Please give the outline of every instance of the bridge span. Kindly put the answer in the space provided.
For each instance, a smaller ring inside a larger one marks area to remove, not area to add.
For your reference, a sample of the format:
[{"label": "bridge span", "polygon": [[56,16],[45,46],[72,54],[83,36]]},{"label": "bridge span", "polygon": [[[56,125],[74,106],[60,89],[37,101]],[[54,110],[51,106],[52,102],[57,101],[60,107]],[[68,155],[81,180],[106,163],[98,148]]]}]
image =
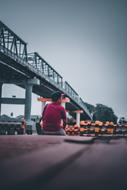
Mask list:
[{"label": "bridge span", "polygon": [[[70,98],[70,102],[66,104],[66,108],[73,116],[75,110],[83,110],[81,117],[84,119],[93,119],[87,108],[83,100],[67,81],[64,81],[63,77],[50,65],[36,52],[30,53],[27,52],[27,43],[23,40],[9,28],[0,20],[0,114],[1,112],[1,104],[24,104],[25,106],[24,116],[27,121],[30,121],[31,109],[31,101],[32,92],[40,96],[44,97],[49,98],[54,90],[58,90],[62,92]],[[21,87],[25,89],[25,98],[6,98],[2,97],[2,85],[5,83],[14,84]]]}]

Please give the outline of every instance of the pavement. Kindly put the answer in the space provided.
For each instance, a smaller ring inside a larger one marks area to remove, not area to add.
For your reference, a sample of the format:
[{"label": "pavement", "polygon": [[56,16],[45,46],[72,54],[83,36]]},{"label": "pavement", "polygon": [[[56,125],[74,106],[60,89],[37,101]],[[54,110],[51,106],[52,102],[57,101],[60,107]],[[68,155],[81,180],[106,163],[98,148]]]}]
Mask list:
[{"label": "pavement", "polygon": [[61,190],[81,190],[85,189],[90,190],[96,189],[110,190],[122,190],[127,189],[127,138],[111,139],[107,139],[101,140],[97,139],[93,139],[90,137],[75,137],[53,136],[29,135],[21,135],[9,136],[0,136],[0,190],[21,190],[43,190],[41,189],[47,190],[51,189],[56,190],[60,189]]}]

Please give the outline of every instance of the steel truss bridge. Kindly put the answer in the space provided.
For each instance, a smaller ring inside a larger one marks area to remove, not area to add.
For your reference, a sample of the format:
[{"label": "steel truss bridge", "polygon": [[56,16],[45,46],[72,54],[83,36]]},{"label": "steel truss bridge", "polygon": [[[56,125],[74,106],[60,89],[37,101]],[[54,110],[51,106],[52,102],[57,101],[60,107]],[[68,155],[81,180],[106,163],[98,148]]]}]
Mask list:
[{"label": "steel truss bridge", "polygon": [[[66,105],[66,109],[70,111],[79,110],[83,110],[82,118],[87,119],[92,119],[92,118],[83,100],[68,82],[64,81],[62,76],[50,65],[36,52],[32,53],[27,53],[27,43],[25,42],[9,28],[2,22],[0,20],[0,88],[0,109],[2,104],[6,103],[11,104],[25,104],[25,116],[28,121],[30,119],[31,105],[31,96],[32,92],[40,96],[46,97],[50,97],[52,92],[55,90],[59,90],[69,97],[71,101]],[[26,89],[26,95],[25,99],[21,99],[1,98],[2,88],[2,84],[9,83],[15,84]]]}]

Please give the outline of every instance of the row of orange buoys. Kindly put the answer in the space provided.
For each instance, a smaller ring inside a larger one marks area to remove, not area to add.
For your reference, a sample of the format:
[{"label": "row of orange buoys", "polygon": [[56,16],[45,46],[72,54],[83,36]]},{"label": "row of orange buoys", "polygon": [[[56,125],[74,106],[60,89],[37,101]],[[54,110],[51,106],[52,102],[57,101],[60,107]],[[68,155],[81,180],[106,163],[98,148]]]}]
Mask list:
[{"label": "row of orange buoys", "polygon": [[78,135],[80,134],[80,127],[79,126],[75,124],[76,125],[66,125],[65,130],[67,135],[73,135],[71,136]]},{"label": "row of orange buoys", "polygon": [[116,124],[112,122],[108,121],[104,122],[98,121],[92,122],[94,121],[81,121],[80,123],[80,127],[76,125],[67,125],[65,129],[67,135],[82,135],[80,136],[87,134],[99,135],[100,134],[127,134],[127,125],[124,125]]}]

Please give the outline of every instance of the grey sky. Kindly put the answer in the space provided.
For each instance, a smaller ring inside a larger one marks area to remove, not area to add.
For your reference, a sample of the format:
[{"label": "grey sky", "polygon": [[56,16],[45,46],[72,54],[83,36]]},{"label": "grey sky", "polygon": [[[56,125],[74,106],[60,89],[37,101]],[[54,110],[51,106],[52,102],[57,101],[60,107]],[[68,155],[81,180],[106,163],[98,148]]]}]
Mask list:
[{"label": "grey sky", "polygon": [[[127,78],[126,74],[127,72],[127,14],[127,0],[48,0],[24,0],[20,1],[16,0],[0,0],[0,19],[28,43],[28,49],[30,52],[36,51],[60,73],[74,88],[85,101],[92,104],[101,103],[112,107],[117,115],[127,117],[127,103],[126,99],[127,95],[127,86],[126,88]],[[23,93],[13,87],[9,87],[10,91],[6,88],[9,86],[4,86],[3,95],[8,94],[7,91],[11,94],[15,94],[17,90],[21,97]],[[35,104],[36,100],[36,96],[33,96],[33,104],[32,113],[38,113],[38,108],[39,104]],[[7,108],[7,106],[3,106],[3,113]],[[12,107],[8,110],[10,111]]]}]

